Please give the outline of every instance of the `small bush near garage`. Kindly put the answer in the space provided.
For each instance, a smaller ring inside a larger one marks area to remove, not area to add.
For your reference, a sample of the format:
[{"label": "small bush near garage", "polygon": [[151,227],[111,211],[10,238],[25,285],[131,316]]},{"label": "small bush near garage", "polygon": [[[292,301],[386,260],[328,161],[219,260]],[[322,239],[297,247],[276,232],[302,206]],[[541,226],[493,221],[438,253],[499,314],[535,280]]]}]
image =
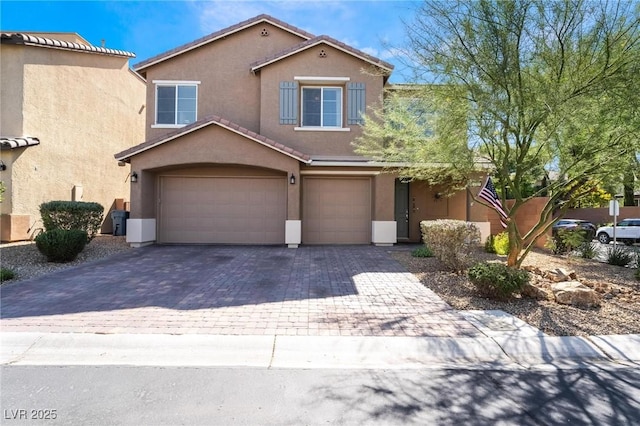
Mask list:
[{"label": "small bush near garage", "polygon": [[475,225],[469,222],[454,220],[437,220],[433,221],[425,221],[421,222],[421,227],[423,242],[432,250],[435,257],[447,268],[453,271],[458,272],[464,271],[472,262],[474,252],[481,244],[480,230]]},{"label": "small bush near garage", "polygon": [[493,244],[494,248],[494,253],[501,255],[507,255],[509,252],[509,237],[508,232],[505,231],[495,236]]},{"label": "small bush near garage", "polygon": [[524,286],[529,282],[529,275],[527,271],[511,268],[501,263],[477,263],[468,270],[468,277],[480,294],[486,297],[499,300],[506,299],[521,291]]},{"label": "small bush near garage", "polygon": [[40,205],[40,212],[45,231],[51,231],[56,229],[69,230],[81,230],[86,232],[87,236],[87,242],[91,241],[99,231],[103,221],[103,214],[104,210],[103,206],[98,203],[90,202],[64,201],[51,201]]},{"label": "small bush near garage", "polygon": [[15,273],[10,269],[2,267],[1,269],[0,267],[0,282],[4,282],[15,278]]},{"label": "small bush near garage", "polygon": [[61,263],[73,261],[84,248],[88,241],[87,232],[79,229],[52,229],[54,230],[44,232],[40,234],[35,238],[36,246],[41,253],[46,256],[48,261]]},{"label": "small bush near garage", "polygon": [[435,257],[434,256],[433,252],[428,246],[424,246],[419,248],[415,249],[411,252],[412,257],[425,258]]}]

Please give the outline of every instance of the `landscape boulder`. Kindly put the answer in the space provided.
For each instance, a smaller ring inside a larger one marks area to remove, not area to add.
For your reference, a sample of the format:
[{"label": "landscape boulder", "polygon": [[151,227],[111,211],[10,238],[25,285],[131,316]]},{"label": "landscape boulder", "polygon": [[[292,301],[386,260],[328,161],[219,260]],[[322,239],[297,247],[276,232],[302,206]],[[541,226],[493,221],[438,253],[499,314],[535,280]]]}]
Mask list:
[{"label": "landscape boulder", "polygon": [[600,306],[600,295],[590,288],[577,281],[565,281],[552,284],[551,289],[557,303],[587,308]]}]

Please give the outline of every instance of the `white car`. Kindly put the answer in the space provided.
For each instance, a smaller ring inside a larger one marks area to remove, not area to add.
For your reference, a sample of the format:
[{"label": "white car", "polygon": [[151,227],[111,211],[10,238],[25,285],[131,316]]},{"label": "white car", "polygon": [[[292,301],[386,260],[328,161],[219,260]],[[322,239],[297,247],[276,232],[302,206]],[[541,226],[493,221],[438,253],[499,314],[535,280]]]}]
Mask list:
[{"label": "white car", "polygon": [[[616,240],[628,245],[638,242],[640,242],[640,218],[628,218],[617,223],[616,230]],[[596,234],[598,241],[604,244],[608,244],[613,238],[613,226],[605,226],[597,229]]]}]

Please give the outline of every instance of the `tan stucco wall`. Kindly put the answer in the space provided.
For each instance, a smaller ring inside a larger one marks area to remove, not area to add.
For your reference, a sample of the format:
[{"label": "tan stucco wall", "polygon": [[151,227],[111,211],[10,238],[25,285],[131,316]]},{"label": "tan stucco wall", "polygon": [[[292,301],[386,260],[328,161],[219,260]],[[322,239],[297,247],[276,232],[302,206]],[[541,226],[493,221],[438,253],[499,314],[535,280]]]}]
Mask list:
[{"label": "tan stucco wall", "polygon": [[[244,137],[213,124],[207,127],[144,152],[131,158],[131,168],[139,174],[139,181],[131,185],[131,218],[156,218],[156,191],[157,177],[161,174],[171,173],[171,168],[182,169],[180,173],[187,167],[192,167],[195,173],[202,173],[202,168],[209,169],[212,177],[219,173],[231,173],[233,165],[257,167],[279,172],[288,176],[294,173],[299,183],[299,161]],[[288,194],[288,220],[299,220],[299,185],[289,185]],[[247,168],[241,168],[237,173],[247,173]]]},{"label": "tan stucco wall", "polygon": [[[301,38],[269,24],[261,23],[210,43],[144,70],[147,80],[147,140],[168,133],[171,129],[150,128],[155,122],[155,80],[201,81],[198,87],[197,119],[216,114],[255,132],[259,132],[260,108],[259,100],[260,94],[260,78],[250,72],[250,64],[304,41]],[[262,29],[268,30],[269,36],[261,36]]]},{"label": "tan stucco wall", "polygon": [[[347,156],[354,155],[351,141],[362,134],[361,126],[343,123],[343,127],[351,129],[347,132],[319,131],[294,131],[295,125],[279,125],[279,84],[283,81],[294,81],[295,76],[332,77],[348,77],[352,83],[365,83],[367,105],[375,104],[381,99],[383,88],[383,77],[365,74],[362,70],[367,67],[367,63],[346,53],[324,44],[322,44],[267,66],[260,70],[261,86],[261,106],[260,133],[270,138],[281,142],[293,148],[310,155],[324,155]],[[343,116],[346,121],[347,101],[348,96],[345,82],[318,85],[343,86]],[[320,50],[324,50],[326,57],[319,57]],[[311,83],[300,82],[301,87]]]},{"label": "tan stucco wall", "polygon": [[[2,136],[31,136],[39,138],[40,145],[12,150],[8,155],[12,156],[10,167],[11,192],[6,195],[11,198],[10,208],[2,204],[2,213],[31,216],[31,225],[26,234],[31,234],[41,228],[38,208],[41,203],[53,200],[71,200],[74,186],[82,186],[82,201],[98,202],[105,207],[105,224],[103,231],[111,231],[111,222],[108,212],[116,198],[129,199],[128,166],[120,168],[112,155],[144,140],[144,116],[142,112],[145,93],[145,82],[129,70],[126,58],[75,52],[46,48],[2,45],[2,64],[13,72],[6,80],[3,67]],[[12,115],[22,115],[22,129],[5,126],[5,122]],[[22,100],[17,91],[5,88],[23,79]],[[4,107],[10,105],[11,111],[6,117]],[[12,93],[11,98],[5,100],[4,93]]]}]

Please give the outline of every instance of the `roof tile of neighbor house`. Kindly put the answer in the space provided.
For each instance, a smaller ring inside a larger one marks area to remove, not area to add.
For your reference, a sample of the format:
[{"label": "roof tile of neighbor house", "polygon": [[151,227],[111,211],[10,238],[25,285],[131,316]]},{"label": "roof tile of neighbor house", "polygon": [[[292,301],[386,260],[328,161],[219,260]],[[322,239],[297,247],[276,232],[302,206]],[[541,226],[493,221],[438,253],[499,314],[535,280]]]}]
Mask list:
[{"label": "roof tile of neighbor house", "polygon": [[265,14],[262,14],[215,32],[193,41],[160,54],[132,66],[137,72],[141,72],[146,68],[162,61],[189,51],[200,46],[230,35],[243,29],[261,22],[267,22],[286,30],[305,39],[310,39],[315,37],[314,35],[296,27]]},{"label": "roof tile of neighbor house", "polygon": [[34,137],[0,137],[0,149],[12,149],[37,145],[40,143],[39,139]]},{"label": "roof tile of neighbor house", "polygon": [[251,64],[251,71],[255,72],[261,68],[307,49],[324,43],[357,57],[373,65],[380,67],[389,72],[395,67],[391,64],[352,47],[333,38],[326,35],[321,35],[305,41],[297,45],[284,50],[278,53]]},{"label": "roof tile of neighbor house", "polygon": [[147,141],[116,154],[115,155],[116,160],[125,161],[131,157],[147,150],[208,126],[214,124],[227,129],[238,134],[284,154],[307,164],[311,162],[311,157],[266,137],[256,133],[228,120],[222,118],[216,115],[210,115],[181,128],[162,136]]},{"label": "roof tile of neighbor house", "polygon": [[0,37],[1,43],[6,44],[24,45],[74,51],[114,56],[128,57],[132,58],[136,56],[134,53],[120,50],[83,44],[37,36],[25,33],[2,33]]}]

